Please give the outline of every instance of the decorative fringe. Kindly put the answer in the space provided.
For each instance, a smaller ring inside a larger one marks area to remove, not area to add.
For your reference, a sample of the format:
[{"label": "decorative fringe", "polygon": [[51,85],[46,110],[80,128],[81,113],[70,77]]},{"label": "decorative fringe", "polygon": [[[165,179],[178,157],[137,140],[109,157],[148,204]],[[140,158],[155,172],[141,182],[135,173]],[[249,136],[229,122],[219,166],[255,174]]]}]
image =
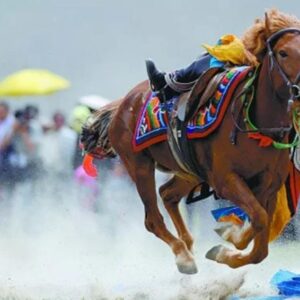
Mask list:
[{"label": "decorative fringe", "polygon": [[251,139],[259,140],[259,146],[262,147],[267,147],[272,145],[274,141],[273,139],[267,136],[263,135],[259,133],[249,133],[248,136]]}]

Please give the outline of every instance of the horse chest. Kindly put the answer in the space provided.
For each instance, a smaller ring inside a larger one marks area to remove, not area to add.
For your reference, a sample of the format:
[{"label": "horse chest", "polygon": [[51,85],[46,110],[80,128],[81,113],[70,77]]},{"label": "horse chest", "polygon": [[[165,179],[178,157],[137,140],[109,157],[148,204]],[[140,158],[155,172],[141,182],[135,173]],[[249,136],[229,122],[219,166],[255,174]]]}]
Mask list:
[{"label": "horse chest", "polygon": [[268,149],[259,149],[256,151],[246,151],[242,158],[243,159],[237,158],[233,163],[233,167],[236,172],[245,178],[250,178],[255,176],[259,174],[269,173],[276,177],[286,178],[288,173],[289,159],[288,151],[284,150],[278,150],[272,148]]}]

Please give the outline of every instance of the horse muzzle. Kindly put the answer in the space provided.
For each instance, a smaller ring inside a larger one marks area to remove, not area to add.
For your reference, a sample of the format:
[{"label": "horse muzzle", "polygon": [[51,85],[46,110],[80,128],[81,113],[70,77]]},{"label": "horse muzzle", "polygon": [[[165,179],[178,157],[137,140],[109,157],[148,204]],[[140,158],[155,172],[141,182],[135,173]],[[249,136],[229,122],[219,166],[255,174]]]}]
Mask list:
[{"label": "horse muzzle", "polygon": [[300,72],[299,72],[296,77],[296,78],[294,82],[295,83],[291,85],[291,89],[290,91],[292,96],[294,100],[300,100]]},{"label": "horse muzzle", "polygon": [[297,84],[293,84],[291,87],[291,95],[294,100],[300,100],[300,86]]}]

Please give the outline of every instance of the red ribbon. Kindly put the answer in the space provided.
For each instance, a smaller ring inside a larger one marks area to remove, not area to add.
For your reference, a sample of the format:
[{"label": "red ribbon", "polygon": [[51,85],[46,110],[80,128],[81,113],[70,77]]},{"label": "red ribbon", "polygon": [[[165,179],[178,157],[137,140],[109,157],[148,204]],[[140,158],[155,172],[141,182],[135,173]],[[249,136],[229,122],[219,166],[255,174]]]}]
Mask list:
[{"label": "red ribbon", "polygon": [[83,168],[88,175],[92,177],[96,177],[98,176],[98,172],[95,165],[93,163],[94,157],[89,154],[85,154],[83,161]]},{"label": "red ribbon", "polygon": [[259,133],[248,133],[248,137],[252,139],[259,140],[259,146],[262,147],[267,147],[272,145],[273,143],[273,139],[267,136],[265,136]]}]

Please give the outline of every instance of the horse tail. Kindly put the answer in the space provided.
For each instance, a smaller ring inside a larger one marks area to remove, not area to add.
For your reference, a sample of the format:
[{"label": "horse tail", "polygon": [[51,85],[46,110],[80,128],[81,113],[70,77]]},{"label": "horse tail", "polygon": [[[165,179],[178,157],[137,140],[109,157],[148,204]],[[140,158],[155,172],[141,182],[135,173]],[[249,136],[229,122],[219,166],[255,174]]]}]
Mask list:
[{"label": "horse tail", "polygon": [[112,146],[108,136],[108,133],[111,122],[116,113],[119,106],[123,99],[119,99],[108,104],[104,106],[90,116],[84,125],[83,124],[80,140],[84,150],[98,158],[112,158],[116,156],[116,153]]}]

